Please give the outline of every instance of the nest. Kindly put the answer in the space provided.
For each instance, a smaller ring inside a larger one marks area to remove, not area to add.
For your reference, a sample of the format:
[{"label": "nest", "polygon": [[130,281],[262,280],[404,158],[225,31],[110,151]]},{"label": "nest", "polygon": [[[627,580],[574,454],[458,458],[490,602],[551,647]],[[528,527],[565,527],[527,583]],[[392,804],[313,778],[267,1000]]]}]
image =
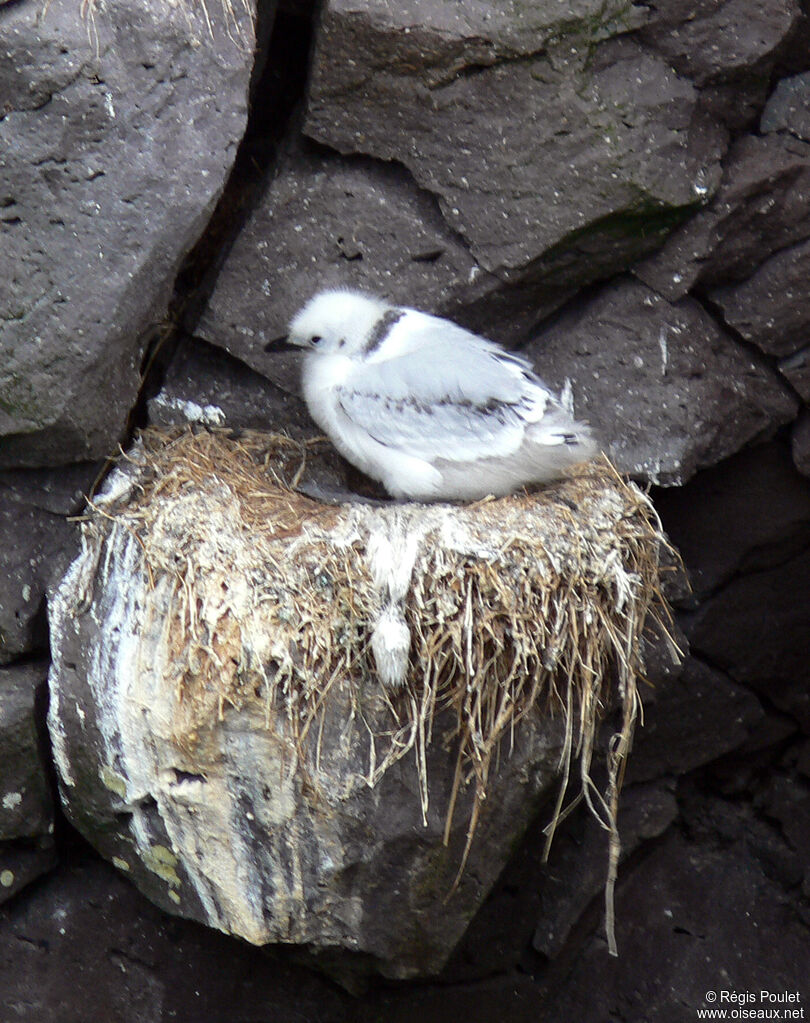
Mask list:
[{"label": "nest", "polygon": [[[578,761],[578,794],[610,836],[606,931],[613,952],[612,896],[619,854],[617,811],[623,771],[640,707],[641,634],[653,621],[666,632],[668,611],[660,590],[660,555],[666,542],[651,502],[637,487],[622,480],[605,459],[573,471],[564,481],[543,491],[465,505],[323,505],[295,492],[316,442],[302,444],[280,435],[195,432],[144,432],[84,521],[85,542],[100,550],[112,531],[125,530],[148,582],[147,630],[160,631],[162,682],[174,692],[172,739],[187,752],[212,736],[229,708],[251,709],[288,740],[294,764],[315,786],[324,763],[321,738],[333,696],[349,694],[352,720],[367,744],[365,776],[357,782],[374,786],[393,763],[414,753],[423,815],[430,799],[425,750],[434,740],[444,743],[457,766],[444,837],[449,835],[459,792],[471,783],[474,791],[460,878],[499,752],[527,715],[549,715],[562,723],[559,796],[547,833],[550,844],[557,823],[565,816],[564,800],[573,766]],[[590,779],[598,727],[607,711],[618,706],[620,723],[609,741],[605,792]]]}]

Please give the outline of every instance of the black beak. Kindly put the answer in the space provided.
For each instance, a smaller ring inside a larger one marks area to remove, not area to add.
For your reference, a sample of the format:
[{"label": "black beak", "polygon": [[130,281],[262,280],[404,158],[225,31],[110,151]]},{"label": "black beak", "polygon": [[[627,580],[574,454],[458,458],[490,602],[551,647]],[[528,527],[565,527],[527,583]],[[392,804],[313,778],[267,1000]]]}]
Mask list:
[{"label": "black beak", "polygon": [[300,351],[299,347],[288,342],[286,334],[269,342],[264,347],[264,351],[274,353],[279,352]]}]

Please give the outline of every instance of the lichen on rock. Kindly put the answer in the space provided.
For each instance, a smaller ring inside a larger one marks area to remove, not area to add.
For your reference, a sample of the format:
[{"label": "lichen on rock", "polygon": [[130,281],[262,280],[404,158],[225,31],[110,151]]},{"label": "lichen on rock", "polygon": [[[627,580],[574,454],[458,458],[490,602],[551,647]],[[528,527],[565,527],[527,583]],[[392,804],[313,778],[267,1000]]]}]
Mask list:
[{"label": "lichen on rock", "polygon": [[[559,819],[572,766],[578,760],[581,795],[611,836],[609,894],[618,858],[616,815],[620,779],[639,705],[640,641],[647,619],[667,617],[659,586],[660,525],[647,497],[602,462],[579,468],[554,488],[470,505],[321,505],[295,491],[313,448],[277,435],[147,431],[121,464],[84,524],[84,547],[52,600],[51,729],[67,812],[106,855],[130,864],[130,876],[160,904],[258,944],[280,941],[363,950],[391,977],[440,969],[534,814],[538,799],[563,781],[553,818]],[[590,780],[598,724],[618,704],[620,720],[610,744],[606,792]]]}]

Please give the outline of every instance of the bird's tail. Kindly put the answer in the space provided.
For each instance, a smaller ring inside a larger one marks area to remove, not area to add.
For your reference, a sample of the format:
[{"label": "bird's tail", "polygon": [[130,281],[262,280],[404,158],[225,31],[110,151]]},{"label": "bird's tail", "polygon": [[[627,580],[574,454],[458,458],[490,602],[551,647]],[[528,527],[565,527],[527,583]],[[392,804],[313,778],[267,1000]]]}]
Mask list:
[{"label": "bird's tail", "polygon": [[534,443],[550,447],[559,447],[567,453],[562,459],[569,462],[586,461],[596,456],[600,449],[600,445],[592,429],[589,424],[575,420],[566,409],[558,404],[546,410],[541,420],[531,430],[531,439]]}]

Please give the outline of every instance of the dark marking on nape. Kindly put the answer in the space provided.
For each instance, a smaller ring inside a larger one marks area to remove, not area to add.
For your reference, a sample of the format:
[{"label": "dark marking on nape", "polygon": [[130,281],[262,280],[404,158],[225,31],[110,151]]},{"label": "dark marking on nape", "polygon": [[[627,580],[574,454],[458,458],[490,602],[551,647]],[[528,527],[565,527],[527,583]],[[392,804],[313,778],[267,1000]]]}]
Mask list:
[{"label": "dark marking on nape", "polygon": [[364,354],[368,355],[380,347],[388,336],[392,327],[404,316],[405,310],[393,308],[385,312],[377,322],[368,337],[362,350]]}]

